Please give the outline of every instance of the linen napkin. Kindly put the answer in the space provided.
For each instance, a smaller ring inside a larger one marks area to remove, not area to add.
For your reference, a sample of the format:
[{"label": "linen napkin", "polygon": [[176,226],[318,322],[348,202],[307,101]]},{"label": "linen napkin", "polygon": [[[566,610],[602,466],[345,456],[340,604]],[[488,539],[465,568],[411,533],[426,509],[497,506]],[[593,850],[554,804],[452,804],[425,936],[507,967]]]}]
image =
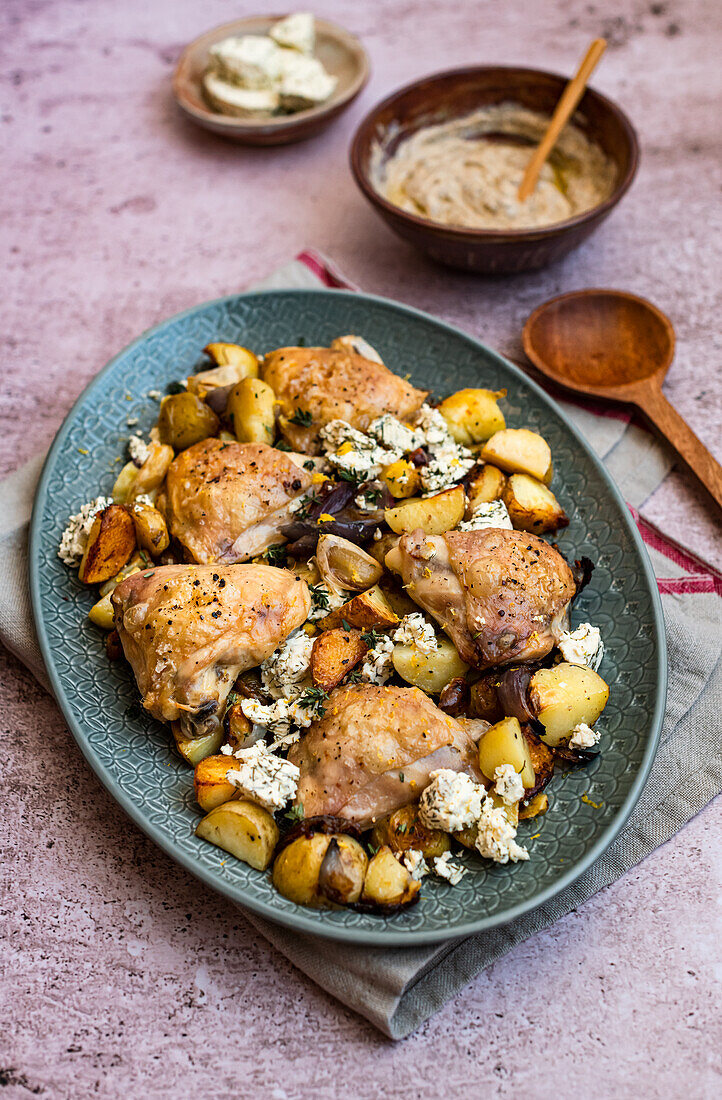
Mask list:
[{"label": "linen napkin", "polygon": [[[616,879],[677,832],[722,789],[719,718],[722,709],[721,624],[722,574],[661,533],[635,511],[663,480],[673,463],[670,453],[624,415],[612,415],[560,401],[600,456],[630,504],[658,579],[666,622],[670,672],[668,699],[660,747],[649,779],[627,826],[607,852],[581,878],[548,903],[502,927],[448,943],[403,949],[356,947],[293,932],[245,912],[247,919],[286,957],[325,990],[362,1015],[393,1040],[407,1036],[485,968],[535,932],[546,927]],[[49,686],[32,623],[27,577],[27,525],[44,456],[38,456],[0,484],[0,640],[25,663],[44,687]],[[350,287],[339,272],[321,256],[309,250],[254,289],[315,286]]]}]

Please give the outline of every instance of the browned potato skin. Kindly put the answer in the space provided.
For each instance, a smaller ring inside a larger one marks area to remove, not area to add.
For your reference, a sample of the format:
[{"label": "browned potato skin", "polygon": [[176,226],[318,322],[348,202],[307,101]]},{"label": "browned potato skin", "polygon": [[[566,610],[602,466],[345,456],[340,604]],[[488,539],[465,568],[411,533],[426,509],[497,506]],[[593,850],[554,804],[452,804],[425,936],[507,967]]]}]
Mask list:
[{"label": "browned potato skin", "polygon": [[[282,895],[299,904],[315,908],[327,908],[340,903],[336,900],[345,888],[350,901],[358,900],[366,869],[366,855],[357,840],[344,834],[318,832],[308,836],[300,835],[278,853],[273,866],[273,883]],[[331,864],[325,860],[332,841],[336,841],[336,848],[341,849],[338,860]],[[322,882],[321,874],[324,863],[326,863]],[[344,888],[343,878],[348,880]]]},{"label": "browned potato skin", "polygon": [[136,534],[133,519],[123,505],[111,504],[101,513],[95,517],[79,570],[79,579],[86,584],[100,584],[114,577],[128,561],[136,548]]},{"label": "browned potato skin", "polygon": [[485,444],[480,453],[481,460],[496,465],[509,474],[520,473],[528,474],[548,485],[551,481],[553,471],[550,448],[542,436],[528,429],[503,429],[492,436]]},{"label": "browned potato skin", "polygon": [[195,394],[188,392],[170,395],[163,398],[158,419],[158,429],[161,443],[172,447],[177,453],[217,433],[220,426],[220,421],[212,409]]},{"label": "browned potato skin", "polygon": [[358,902],[363,888],[368,862],[366,853],[358,841],[348,836],[331,836],[319,871],[318,886],[319,894],[333,904],[348,905]]},{"label": "browned potato skin", "polygon": [[510,518],[515,529],[531,532],[537,535],[569,525],[569,519],[551,491],[539,481],[525,474],[514,474],[508,478],[501,497],[507,508]]},{"label": "browned potato skin", "polygon": [[233,765],[232,759],[225,755],[216,755],[207,757],[196,765],[194,773],[194,792],[196,800],[202,810],[206,813],[217,806],[233,799],[238,793],[237,789],[226,779],[226,773]]},{"label": "browned potato skin", "polygon": [[151,442],[148,457],[140,469],[128,492],[127,503],[133,503],[138,496],[152,492],[160,487],[174,456],[173,447],[157,442]]},{"label": "browned potato skin", "polygon": [[412,849],[421,851],[426,858],[438,857],[450,848],[449,836],[441,831],[426,828],[420,821],[418,815],[418,805],[412,804],[401,808],[376,823],[371,834],[371,841],[374,847],[388,846],[393,852],[402,852]]},{"label": "browned potato skin", "polygon": [[472,471],[466,483],[467,502],[465,515],[465,519],[469,520],[481,503],[490,503],[501,498],[506,484],[506,476],[499,468],[487,463]]},{"label": "browned potato skin", "polygon": [[367,591],[356,596],[320,621],[319,626],[323,631],[342,626],[344,622],[354,629],[385,629],[398,623],[399,619],[392,609],[378,586],[375,586]]},{"label": "browned potato skin", "polygon": [[310,667],[313,683],[327,692],[339,685],[352,669],[358,665],[368,651],[368,647],[358,631],[346,631],[342,627],[322,632],[315,640],[311,655]]},{"label": "browned potato skin", "polygon": [[456,486],[425,498],[410,498],[395,507],[385,509],[385,519],[389,527],[399,535],[410,532],[420,527],[427,535],[439,535],[455,528],[464,516],[466,501],[463,486]]},{"label": "browned potato skin", "polygon": [[549,801],[548,796],[544,793],[539,793],[531,799],[527,805],[522,805],[519,811],[519,820],[529,820],[546,813],[549,807]]},{"label": "browned potato skin", "polygon": [[413,879],[407,870],[395,857],[390,847],[384,845],[373,857],[368,866],[361,901],[379,911],[395,910],[411,904],[417,900],[420,889],[420,882]]},{"label": "browned potato skin", "polygon": [[168,548],[170,539],[166,522],[160,511],[153,506],[143,503],[135,502],[128,506],[134,523],[138,546],[150,553],[152,557],[157,557]]},{"label": "browned potato skin", "polygon": [[524,802],[528,804],[544,789],[551,779],[553,774],[555,761],[554,753],[531,729],[527,724],[521,728],[528,747],[535,775],[535,784],[531,791],[525,792]]}]

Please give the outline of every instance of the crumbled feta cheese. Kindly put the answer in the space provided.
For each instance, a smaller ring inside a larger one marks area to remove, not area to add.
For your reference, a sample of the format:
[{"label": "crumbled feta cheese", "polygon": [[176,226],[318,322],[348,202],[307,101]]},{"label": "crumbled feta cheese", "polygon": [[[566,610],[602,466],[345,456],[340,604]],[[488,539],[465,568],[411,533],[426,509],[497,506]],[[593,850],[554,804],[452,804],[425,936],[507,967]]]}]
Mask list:
[{"label": "crumbled feta cheese", "polygon": [[130,458],[139,469],[148,458],[150,450],[148,443],[144,441],[139,432],[129,437],[127,447]]},{"label": "crumbled feta cheese", "polygon": [[70,516],[68,523],[62,535],[58,550],[58,557],[67,565],[74,568],[79,567],[87,544],[89,535],[96,515],[113,503],[112,498],[101,496],[82,506],[79,512]]},{"label": "crumbled feta cheese", "polygon": [[414,880],[419,880],[429,874],[429,868],[423,854],[420,850],[410,849],[396,855]]},{"label": "crumbled feta cheese", "polygon": [[492,528],[498,528],[512,530],[513,526],[505,503],[500,500],[479,504],[470,519],[459,524],[458,529],[464,531],[471,531]]},{"label": "crumbled feta cheese", "polygon": [[315,21],[312,13],[302,12],[290,14],[273,25],[268,33],[270,38],[274,40],[279,46],[298,51],[303,54],[309,55],[313,54],[315,43]]},{"label": "crumbled feta cheese", "polygon": [[478,831],[475,845],[481,856],[502,864],[529,859],[528,851],[516,842],[516,829],[509,820],[505,806],[496,806],[490,796],[483,799],[478,822]]},{"label": "crumbled feta cheese", "polygon": [[134,498],[134,504],[144,504],[149,506],[154,507],[155,505],[154,497],[149,494],[145,493],[146,494],[140,494]]},{"label": "crumbled feta cheese", "polygon": [[419,468],[422,485],[427,495],[439,492],[455,484],[462,479],[475,463],[474,457],[469,450],[455,442],[441,413],[424,403],[417,415],[416,429],[421,435],[429,456],[429,464]]},{"label": "crumbled feta cheese", "polygon": [[334,342],[334,346],[339,345],[346,347],[357,354],[370,361],[383,365],[382,358],[373,346],[372,346],[362,337],[354,335],[347,335],[337,338]]},{"label": "crumbled feta cheese", "polygon": [[441,856],[433,858],[432,865],[434,874],[448,881],[450,885],[457,885],[468,870],[460,864],[452,862],[452,852],[446,851]]},{"label": "crumbled feta cheese", "polygon": [[446,442],[450,435],[447,424],[442,414],[436,409],[424,403],[417,414],[416,421],[416,427],[424,436],[425,444],[431,446]]},{"label": "crumbled feta cheese", "polygon": [[321,439],[326,450],[326,456],[333,466],[346,472],[357,481],[364,482],[377,478],[385,466],[389,465],[403,455],[401,451],[382,448],[374,438],[355,429],[343,420],[332,420],[320,430]]},{"label": "crumbled feta cheese", "polygon": [[572,664],[585,665],[596,671],[599,667],[604,653],[604,647],[599,629],[589,623],[583,623],[573,631],[565,631],[561,636],[557,644],[564,660]]},{"label": "crumbled feta cheese", "polygon": [[405,425],[391,414],[384,414],[377,418],[369,425],[368,434],[372,436],[386,449],[408,453],[423,445],[424,437],[419,431]]},{"label": "crumbled feta cheese", "polygon": [[371,512],[379,509],[381,499],[382,499],[383,488],[382,483],[376,480],[372,480],[364,486],[362,490],[355,498],[355,503],[357,507],[363,511]]},{"label": "crumbled feta cheese", "polygon": [[307,621],[312,622],[325,618],[331,612],[341,607],[347,601],[348,596],[333,592],[321,581],[317,584],[310,586],[312,605]]},{"label": "crumbled feta cheese", "polygon": [[449,832],[459,831],[473,824],[477,819],[481,811],[481,801],[485,794],[484,786],[473,781],[467,774],[447,769],[441,769],[430,773],[431,782],[423,791],[419,805],[419,819],[426,828],[437,828]]},{"label": "crumbled feta cheese", "polygon": [[299,739],[298,731],[292,731],[292,726],[304,728],[310,725],[314,716],[311,709],[301,706],[297,700],[290,701],[282,698],[267,705],[253,699],[245,699],[241,701],[241,709],[245,716],[255,724],[264,728],[272,735],[275,744],[290,744]]},{"label": "crumbled feta cheese", "polygon": [[579,749],[589,749],[595,746],[599,742],[601,734],[593,729],[585,723],[579,723],[573,730],[569,742],[569,747]]},{"label": "crumbled feta cheese", "polygon": [[152,399],[156,400],[160,400],[162,395],[160,391],[156,389],[152,389],[148,391],[147,396]]},{"label": "crumbled feta cheese", "polygon": [[520,801],[524,794],[524,786],[520,775],[511,764],[504,764],[497,767],[494,774],[495,786],[495,791],[506,805],[513,805]]},{"label": "crumbled feta cheese", "polygon": [[426,621],[421,613],[413,613],[405,616],[393,634],[393,641],[398,644],[414,645],[421,652],[427,654],[439,649],[435,631],[432,625]]},{"label": "crumbled feta cheese", "polygon": [[139,422],[138,417],[128,417],[125,424],[129,427],[135,427]]},{"label": "crumbled feta cheese", "polygon": [[384,636],[366,654],[360,669],[360,679],[364,682],[382,685],[389,679],[393,671],[392,656],[394,644],[391,638]]},{"label": "crumbled feta cheese", "polygon": [[313,647],[313,639],[302,630],[298,630],[288,637],[282,645],[260,665],[263,686],[274,699],[294,699],[303,691],[302,682],[307,676]]},{"label": "crumbled feta cheese", "polygon": [[249,748],[237,750],[232,757],[239,764],[226,772],[226,779],[241,791],[244,797],[273,812],[286,806],[296,795],[300,773],[299,768],[288,761],[273,754],[263,742],[259,741]]}]

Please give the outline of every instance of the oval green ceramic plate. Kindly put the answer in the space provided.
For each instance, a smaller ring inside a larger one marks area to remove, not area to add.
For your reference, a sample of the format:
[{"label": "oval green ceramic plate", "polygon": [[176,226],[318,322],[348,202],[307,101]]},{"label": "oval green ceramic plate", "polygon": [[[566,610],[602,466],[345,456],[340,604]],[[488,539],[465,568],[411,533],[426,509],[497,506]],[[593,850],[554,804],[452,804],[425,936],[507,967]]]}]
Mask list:
[{"label": "oval green ceramic plate", "polygon": [[[377,945],[440,941],[500,925],[551,898],[587,869],[620,831],[640,793],[654,756],[664,710],[666,659],[662,614],[655,578],[630,513],[599,461],[553,402],[516,368],[476,340],[416,310],[370,296],[334,290],[290,290],[245,294],[209,302],[176,316],[145,334],[108,364],[76,403],[51,448],[37,493],[31,529],[30,576],[36,626],[52,686],[68,724],[91,767],[131,818],[172,857],[208,885],[258,914],[304,932]],[[531,860],[514,866],[486,865],[474,854],[461,857],[471,870],[456,887],[424,879],[421,903],[405,913],[384,919],[347,910],[317,912],[294,905],[274,891],[270,879],[194,836],[199,814],[193,798],[192,773],[172,751],[170,733],[141,710],[128,665],[107,662],[103,636],[86,618],[94,597],[57,558],[57,546],[68,516],[100,492],[108,494],[124,457],[130,417],[146,432],[157,418],[158,402],[148,394],[202,367],[202,347],[211,340],[236,341],[262,353],[283,344],[324,344],[342,333],[359,333],[375,345],[390,368],[442,396],[466,385],[508,389],[504,409],[510,426],[527,426],[543,434],[551,446],[555,465],[554,490],[571,520],[557,541],[570,559],[586,553],[597,564],[593,578],[574,608],[574,622],[589,620],[601,627],[606,650],[601,672],[611,686],[611,699],[603,717],[602,754],[590,765],[553,779],[548,814],[520,828],[520,840],[529,845]]]}]

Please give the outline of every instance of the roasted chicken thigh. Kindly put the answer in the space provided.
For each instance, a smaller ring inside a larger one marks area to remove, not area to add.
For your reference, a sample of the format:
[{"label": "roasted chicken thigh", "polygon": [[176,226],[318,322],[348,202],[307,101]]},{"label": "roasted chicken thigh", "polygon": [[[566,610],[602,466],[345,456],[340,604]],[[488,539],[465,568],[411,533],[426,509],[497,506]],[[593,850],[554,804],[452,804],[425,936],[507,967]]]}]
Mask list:
[{"label": "roasted chicken thigh", "polygon": [[277,349],[264,357],[261,373],[263,378],[275,391],[282,413],[281,426],[283,434],[294,450],[317,454],[320,447],[319,429],[332,420],[341,419],[360,430],[365,430],[374,418],[389,412],[401,420],[410,418],[417,412],[427,395],[393,373],[381,363],[364,357],[337,340],[334,347],[289,347]]},{"label": "roasted chicken thigh", "polygon": [[442,767],[465,772],[480,781],[475,742],[471,731],[443,712],[420,689],[360,684],[337,688],[329,697],[324,717],[314,722],[299,742],[290,749],[289,759],[301,769],[296,804],[302,804],[305,817],[328,814],[347,819],[364,828],[395,809],[417,800],[429,781],[430,772]]},{"label": "roasted chicken thigh", "polygon": [[264,444],[242,444],[209,438],[184,450],[174,459],[166,475],[165,510],[170,531],[197,563],[241,562],[259,554],[271,544],[284,541],[279,528],[292,520],[288,505],[311,486],[312,474],[280,451]]},{"label": "roasted chicken thigh", "polygon": [[387,555],[386,563],[402,575],[406,592],[439,623],[453,641],[463,660],[481,670],[515,661],[533,661],[548,654],[567,626],[569,605],[577,589],[569,566],[552,546],[532,534],[495,528],[473,531],[451,531],[441,536],[427,536],[419,529],[402,537],[397,547]]},{"label": "roasted chicken thigh", "polygon": [[196,736],[216,729],[228,694],[239,673],[262,663],[307,617],[311,601],[306,583],[288,571],[264,565],[247,564],[224,566],[169,565],[130,575],[115,588],[112,598],[116,626],[126,657],[133,669],[144,707],[159,720],[178,721],[185,736]]}]

